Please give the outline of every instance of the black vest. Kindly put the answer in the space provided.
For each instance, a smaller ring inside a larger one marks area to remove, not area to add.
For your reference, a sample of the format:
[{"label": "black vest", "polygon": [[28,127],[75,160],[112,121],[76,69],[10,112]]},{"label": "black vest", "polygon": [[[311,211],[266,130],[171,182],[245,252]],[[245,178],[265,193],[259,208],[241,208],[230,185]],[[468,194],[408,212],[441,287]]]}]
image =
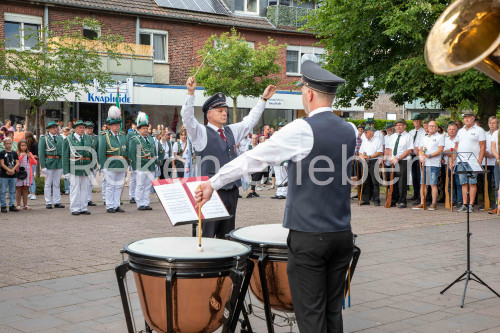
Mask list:
[{"label": "black vest", "polygon": [[[351,230],[350,192],[351,188],[348,178],[351,163],[345,162],[354,155],[356,143],[356,136],[352,126],[332,112],[322,112],[304,120],[312,127],[314,142],[311,152],[305,158],[298,162],[290,162],[288,170],[288,192],[283,225],[288,229],[305,232],[337,232]],[[330,159],[334,163],[332,167],[326,159]],[[312,168],[324,170],[314,172]],[[310,177],[310,166],[313,173]],[[345,177],[344,185],[341,177]],[[345,152],[343,158],[343,148]]]},{"label": "black vest", "polygon": [[[212,177],[220,170],[216,169],[216,164],[214,160],[219,160],[219,167],[221,167],[237,157],[236,150],[236,146],[234,136],[231,130],[228,126],[224,126],[224,132],[227,142],[225,142],[217,131],[208,126],[205,126],[207,135],[207,145],[201,152],[197,152],[197,155],[200,160],[196,161],[199,168],[201,164],[201,176],[205,176]],[[222,187],[222,189],[230,189],[234,186],[238,187],[241,186],[241,180],[237,180]]]}]

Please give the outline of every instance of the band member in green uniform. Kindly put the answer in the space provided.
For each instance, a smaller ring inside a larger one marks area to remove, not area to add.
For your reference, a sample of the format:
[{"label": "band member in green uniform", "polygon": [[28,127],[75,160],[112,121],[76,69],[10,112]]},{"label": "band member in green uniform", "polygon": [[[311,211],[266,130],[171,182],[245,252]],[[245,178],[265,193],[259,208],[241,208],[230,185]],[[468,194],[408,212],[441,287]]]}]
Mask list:
[{"label": "band member in green uniform", "polygon": [[122,121],[119,110],[116,106],[111,106],[108,113],[114,113],[118,116],[111,118],[110,116],[108,126],[109,130],[101,134],[99,140],[99,163],[103,172],[107,184],[106,191],[106,209],[108,213],[124,212],[120,205],[121,194],[125,179],[128,165],[127,158],[127,147],[126,136],[120,130],[120,125]]},{"label": "band member in green uniform", "polygon": [[75,132],[67,137],[63,144],[63,148],[62,165],[65,178],[70,180],[70,208],[72,216],[81,214],[88,215],[92,214],[87,210],[88,202],[88,190],[90,179],[91,170],[97,162],[97,155],[92,152],[92,141],[90,137],[85,134],[85,123],[79,119],[73,125]]},{"label": "band member in green uniform", "polygon": [[154,180],[154,173],[156,166],[163,158],[163,156],[158,156],[153,138],[149,136],[148,129],[149,123],[146,113],[140,112],[137,119],[137,127],[139,135],[133,137],[129,143],[129,148],[128,155],[131,162],[132,170],[136,172],[136,179],[137,183],[136,187],[135,196],[136,203],[139,211],[152,210],[152,209],[149,205],[150,201],[149,196],[152,184],[151,181]]},{"label": "band member in green uniform", "polygon": [[38,149],[38,154],[42,172],[45,173],[45,177],[44,196],[47,209],[52,209],[52,204],[56,208],[64,208],[65,206],[60,203],[61,194],[60,193],[60,181],[63,173],[62,162],[62,147],[63,139],[58,133],[58,124],[52,121],[47,124],[46,128],[49,133],[40,137]]},{"label": "band member in green uniform", "polygon": [[[85,134],[91,138],[92,148],[97,154],[98,151],[98,137],[94,132],[94,125],[91,121],[87,121],[85,124]],[[92,169],[92,173],[90,177],[89,187],[88,192],[88,206],[95,206],[97,205],[93,202],[91,197],[93,188],[93,184],[98,170],[98,166],[96,164]]]}]

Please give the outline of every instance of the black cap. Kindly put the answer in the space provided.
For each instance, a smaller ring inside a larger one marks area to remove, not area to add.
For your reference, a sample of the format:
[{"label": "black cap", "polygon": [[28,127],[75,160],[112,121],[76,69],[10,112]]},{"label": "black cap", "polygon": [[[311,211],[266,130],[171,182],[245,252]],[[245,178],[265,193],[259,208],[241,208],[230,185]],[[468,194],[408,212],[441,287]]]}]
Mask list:
[{"label": "black cap", "polygon": [[324,69],[319,65],[313,61],[307,60],[302,63],[301,68],[302,80],[296,85],[300,87],[304,85],[311,89],[322,93],[331,95],[335,94],[339,85],[345,83],[345,80]]},{"label": "black cap", "polygon": [[226,97],[222,92],[218,92],[209,98],[203,105],[202,110],[206,115],[207,111],[213,108],[223,107],[227,107],[226,101]]}]

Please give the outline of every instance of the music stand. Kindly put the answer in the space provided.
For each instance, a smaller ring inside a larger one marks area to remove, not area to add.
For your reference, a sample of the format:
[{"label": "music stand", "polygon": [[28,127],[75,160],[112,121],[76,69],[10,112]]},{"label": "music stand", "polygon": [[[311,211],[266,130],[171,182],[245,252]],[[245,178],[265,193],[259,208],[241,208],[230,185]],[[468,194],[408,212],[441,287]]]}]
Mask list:
[{"label": "music stand", "polygon": [[[454,169],[454,173],[459,174],[467,174],[467,202],[470,206],[470,178],[475,174],[485,173],[483,169],[478,163],[473,153],[460,153],[456,152],[456,159],[458,159],[458,163],[455,163]],[[470,210],[468,206],[467,209],[467,270],[448,286],[439,293],[442,294],[455,284],[461,281],[465,280],[465,285],[461,303],[461,308],[463,308],[467,288],[469,280],[472,280],[483,285],[493,292],[496,296],[500,297],[498,293],[490,287],[474,273],[472,271],[470,267],[470,236],[472,235],[470,232]],[[456,168],[459,164],[463,164],[465,171],[457,171]]]}]

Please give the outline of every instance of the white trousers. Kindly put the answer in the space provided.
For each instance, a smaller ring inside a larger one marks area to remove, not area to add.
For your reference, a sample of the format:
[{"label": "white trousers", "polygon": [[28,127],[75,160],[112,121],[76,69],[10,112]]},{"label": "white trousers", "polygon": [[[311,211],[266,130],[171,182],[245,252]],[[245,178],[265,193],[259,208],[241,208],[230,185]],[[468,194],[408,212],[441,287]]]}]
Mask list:
[{"label": "white trousers", "polygon": [[59,204],[61,195],[60,192],[60,182],[63,170],[64,169],[47,169],[46,172],[44,187],[44,196],[46,205],[53,204]]},{"label": "white trousers", "polygon": [[286,197],[287,195],[287,186],[279,186],[288,181],[287,176],[287,171],[285,167],[283,166],[274,166],[274,169],[276,181],[277,190],[276,192],[276,196],[282,196]]},{"label": "white trousers", "polygon": [[87,211],[88,202],[87,198],[88,194],[88,189],[90,180],[89,176],[76,176],[72,174],[70,176],[70,212],[80,212]]},{"label": "white trousers", "polygon": [[102,180],[102,198],[105,203],[106,201],[106,190],[107,186],[106,173],[106,169],[101,169],[103,177]]},{"label": "white trousers", "polygon": [[93,187],[94,182],[95,182],[97,171],[97,169],[94,169],[91,174],[90,177],[89,181],[88,196],[88,202],[92,201],[91,200],[92,193]]},{"label": "white trousers", "polygon": [[130,175],[129,188],[129,199],[130,201],[133,197],[135,200],[136,196],[136,171],[132,170],[131,171]]},{"label": "white trousers", "polygon": [[145,206],[149,206],[150,201],[149,197],[152,185],[151,181],[154,180],[154,172],[148,171],[142,171],[136,170],[136,180],[137,184],[136,185],[135,198],[137,207]]},{"label": "white trousers", "polygon": [[106,170],[106,175],[107,181],[106,196],[106,209],[117,209],[120,205],[121,194],[125,179],[126,175],[126,172],[118,172]]}]

